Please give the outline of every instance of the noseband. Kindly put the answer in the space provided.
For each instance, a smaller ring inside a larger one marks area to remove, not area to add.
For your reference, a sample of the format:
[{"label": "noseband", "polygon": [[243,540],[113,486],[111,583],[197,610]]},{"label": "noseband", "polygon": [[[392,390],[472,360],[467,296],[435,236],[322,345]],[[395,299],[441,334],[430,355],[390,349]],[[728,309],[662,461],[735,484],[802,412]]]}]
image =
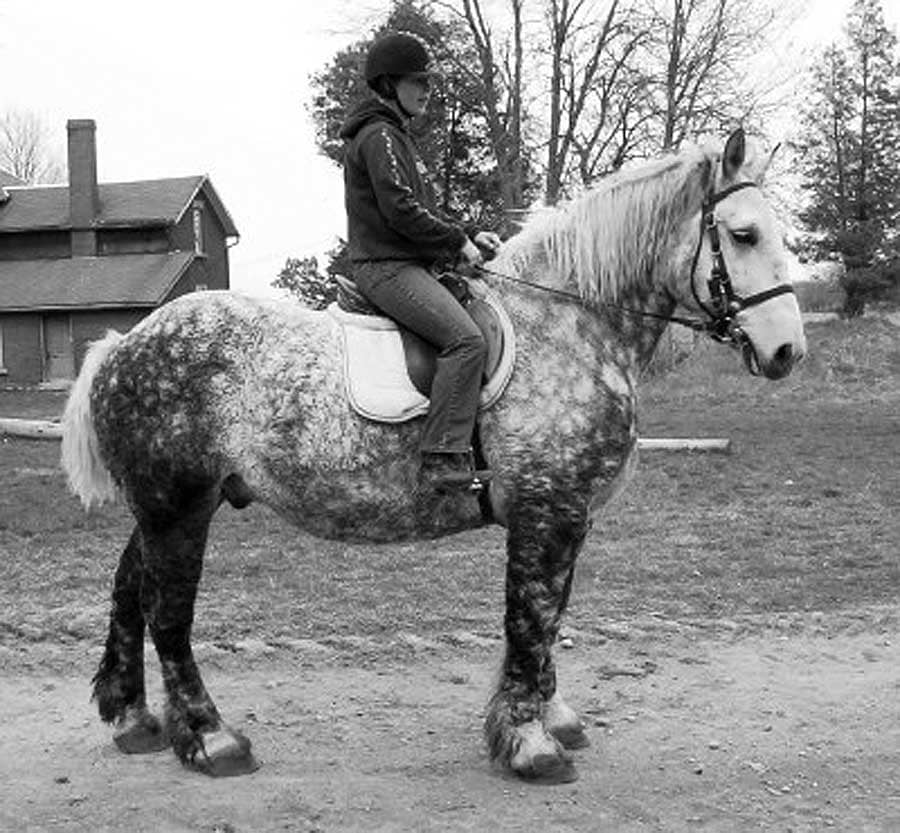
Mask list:
[{"label": "noseband", "polygon": [[[709,318],[707,322],[700,322],[695,328],[704,330],[715,340],[740,346],[746,338],[735,322],[735,317],[743,310],[762,303],[780,295],[795,292],[791,284],[782,284],[747,297],[739,296],[734,290],[721,249],[721,242],[715,210],[716,205],[737,191],[750,187],[757,187],[755,183],[743,182],[731,186],[708,197],[702,205],[700,233],[691,268],[691,290],[696,302]],[[697,287],[696,270],[705,234],[709,237],[712,260],[711,272],[707,283],[710,299],[707,304],[700,298]]]}]

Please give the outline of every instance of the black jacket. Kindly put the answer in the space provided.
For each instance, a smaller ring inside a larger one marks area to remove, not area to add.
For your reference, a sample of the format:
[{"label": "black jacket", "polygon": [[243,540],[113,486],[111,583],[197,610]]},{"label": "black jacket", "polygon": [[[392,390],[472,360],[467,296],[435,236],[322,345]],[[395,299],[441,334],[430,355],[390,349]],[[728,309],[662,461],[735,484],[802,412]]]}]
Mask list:
[{"label": "black jacket", "polygon": [[428,262],[456,258],[466,239],[464,228],[442,216],[435,206],[435,195],[428,178],[428,173],[400,116],[378,99],[371,99],[356,107],[347,118],[339,133],[345,141],[344,173],[349,252],[352,261],[379,260],[416,260]]}]

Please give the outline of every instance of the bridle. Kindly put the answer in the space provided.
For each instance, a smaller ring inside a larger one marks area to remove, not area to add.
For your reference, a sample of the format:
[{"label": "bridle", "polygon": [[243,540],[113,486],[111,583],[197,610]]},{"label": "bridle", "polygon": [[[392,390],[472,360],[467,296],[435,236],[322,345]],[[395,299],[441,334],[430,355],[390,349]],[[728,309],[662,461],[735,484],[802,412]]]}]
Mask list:
[{"label": "bridle", "polygon": [[[702,207],[698,242],[692,261],[690,280],[693,297],[710,320],[691,323],[692,328],[701,330],[717,341],[731,344],[737,347],[745,343],[746,337],[735,321],[737,314],[743,310],[763,303],[782,294],[795,293],[791,284],[781,284],[747,297],[739,296],[734,290],[721,249],[721,242],[715,210],[717,204],[736,192],[749,187],[758,187],[754,182],[741,182],[726,188],[709,196],[704,202]],[[705,234],[709,238],[712,261],[710,276],[707,282],[710,299],[708,304],[701,299],[697,289],[696,270]]]}]

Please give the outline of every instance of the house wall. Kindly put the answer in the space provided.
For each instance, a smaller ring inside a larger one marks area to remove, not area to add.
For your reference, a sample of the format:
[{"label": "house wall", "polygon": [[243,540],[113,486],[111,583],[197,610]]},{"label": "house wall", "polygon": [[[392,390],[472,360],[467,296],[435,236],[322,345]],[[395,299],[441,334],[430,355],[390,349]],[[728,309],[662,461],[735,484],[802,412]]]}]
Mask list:
[{"label": "house wall", "polygon": [[20,260],[64,258],[71,256],[70,234],[66,231],[35,231],[4,234],[0,234],[0,260]]},{"label": "house wall", "polygon": [[209,262],[204,259],[197,259],[189,267],[166,296],[163,303],[167,303],[183,295],[196,291],[207,290],[226,289],[227,287],[222,285],[221,273],[212,272]]},{"label": "house wall", "polygon": [[41,317],[38,313],[0,313],[0,326],[3,342],[3,369],[6,373],[0,376],[0,385],[32,384],[41,381],[42,372]]},{"label": "house wall", "polygon": [[[6,373],[0,374],[0,385],[32,385],[40,383],[43,378],[42,312],[30,313],[0,313],[0,326],[3,342],[3,369]],[[90,310],[75,310],[69,313],[70,328],[76,373],[80,370],[83,359],[90,342],[103,337],[109,328],[125,333],[152,311],[148,309],[135,308],[131,309]]]},{"label": "house wall", "polygon": [[97,231],[98,254],[102,256],[106,255],[152,253],[166,252],[171,250],[170,237],[165,227],[124,229],[110,229]]},{"label": "house wall", "polygon": [[136,309],[82,310],[70,312],[73,347],[76,373],[80,371],[84,356],[90,342],[102,338],[110,328],[121,333],[126,333],[150,313],[150,309]]},{"label": "house wall", "polygon": [[[209,204],[202,200],[202,190],[196,201],[201,206],[201,214],[203,246],[200,260],[195,262],[195,267],[201,262],[205,262],[204,277],[197,277],[196,282],[206,284],[209,289],[229,289],[230,283],[227,240],[224,229]],[[195,250],[195,242],[193,206],[189,206],[179,223],[174,226],[171,232],[172,248],[187,251]]]}]

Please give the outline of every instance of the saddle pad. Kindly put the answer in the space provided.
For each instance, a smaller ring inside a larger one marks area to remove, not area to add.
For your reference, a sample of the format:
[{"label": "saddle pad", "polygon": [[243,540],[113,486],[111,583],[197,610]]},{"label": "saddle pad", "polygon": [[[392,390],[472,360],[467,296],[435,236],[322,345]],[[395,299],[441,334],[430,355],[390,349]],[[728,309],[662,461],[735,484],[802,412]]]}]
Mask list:
[{"label": "saddle pad", "polygon": [[378,316],[345,312],[333,302],[326,310],[339,325],[343,341],[345,387],[349,402],[357,413],[369,419],[386,422],[403,422],[426,413],[430,401],[414,387],[407,373],[403,346],[399,330],[392,320]]},{"label": "saddle pad", "polygon": [[[369,419],[380,422],[401,423],[427,413],[430,401],[415,388],[407,372],[405,354],[399,329],[393,320],[380,316],[348,313],[333,302],[326,311],[337,324],[342,336],[345,384],[348,400],[356,412]],[[515,338],[511,321],[494,295],[478,286],[477,292],[497,313],[504,335],[503,355],[494,374],[482,388],[479,407],[482,411],[494,404],[505,389],[513,370],[515,358]]]}]

